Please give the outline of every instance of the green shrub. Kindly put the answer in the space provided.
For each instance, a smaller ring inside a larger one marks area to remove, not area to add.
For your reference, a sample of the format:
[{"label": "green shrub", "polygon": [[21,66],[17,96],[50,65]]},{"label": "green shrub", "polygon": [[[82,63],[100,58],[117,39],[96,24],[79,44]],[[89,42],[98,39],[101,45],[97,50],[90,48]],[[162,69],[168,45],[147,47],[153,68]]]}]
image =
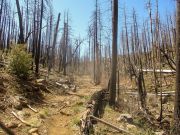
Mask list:
[{"label": "green shrub", "polygon": [[23,79],[27,79],[30,73],[31,63],[32,65],[32,59],[31,55],[26,52],[26,46],[21,44],[22,45],[14,45],[11,50],[10,55],[10,69],[12,73],[16,75],[20,78]]}]

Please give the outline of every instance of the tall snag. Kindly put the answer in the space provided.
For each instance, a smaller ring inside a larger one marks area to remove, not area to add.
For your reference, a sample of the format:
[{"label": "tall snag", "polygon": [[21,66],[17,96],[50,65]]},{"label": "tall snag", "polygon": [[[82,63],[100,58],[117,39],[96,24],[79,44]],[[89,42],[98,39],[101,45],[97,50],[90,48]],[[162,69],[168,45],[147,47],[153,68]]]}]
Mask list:
[{"label": "tall snag", "polygon": [[53,54],[52,60],[52,64],[55,65],[55,53],[56,43],[58,32],[60,19],[60,14],[59,12],[58,17],[56,25],[54,32],[54,37],[52,49],[52,56]]},{"label": "tall snag", "polygon": [[24,42],[24,34],[23,27],[22,16],[20,8],[19,0],[16,0],[17,12],[18,12],[19,22],[19,26],[20,32],[18,42],[19,44],[23,44]]},{"label": "tall snag", "polygon": [[176,39],[176,87],[175,100],[174,115],[174,127],[175,125],[174,134],[176,135],[180,134],[180,0],[177,0],[177,9],[176,24],[176,36],[177,34]]},{"label": "tall snag", "polygon": [[112,24],[112,64],[111,71],[110,86],[110,95],[109,104],[110,106],[114,106],[115,105],[116,93],[116,77],[117,61],[117,44],[118,28],[118,0],[113,0],[113,9]]},{"label": "tall snag", "polygon": [[37,48],[35,59],[36,68],[35,71],[37,76],[39,73],[39,66],[40,58],[40,54],[41,50],[40,52],[41,46],[41,36],[42,32],[40,31],[42,31],[42,27],[43,15],[44,4],[44,0],[41,0],[41,11],[40,22],[40,26],[39,35],[38,44],[36,50]]},{"label": "tall snag", "polygon": [[152,60],[153,64],[152,62],[153,66],[152,64],[153,68],[153,72],[154,82],[155,93],[157,94],[158,93],[158,89],[157,84],[158,84],[157,80],[157,76],[155,71],[156,69],[156,55],[157,57],[156,52],[156,44],[154,44],[154,38],[153,25],[152,10],[151,5],[152,7],[151,0],[149,0],[148,4],[149,14],[150,22],[150,26],[151,40],[152,54]]}]

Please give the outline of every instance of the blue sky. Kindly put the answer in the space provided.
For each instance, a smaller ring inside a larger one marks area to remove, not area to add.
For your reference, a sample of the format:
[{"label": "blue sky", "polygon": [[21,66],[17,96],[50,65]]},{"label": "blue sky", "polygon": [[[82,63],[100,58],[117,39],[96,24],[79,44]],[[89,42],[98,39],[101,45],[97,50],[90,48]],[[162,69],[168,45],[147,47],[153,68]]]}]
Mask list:
[{"label": "blue sky", "polygon": [[70,24],[72,28],[73,35],[79,36],[77,35],[81,34],[79,35],[84,35],[88,26],[89,18],[90,20],[90,15],[92,14],[93,10],[94,4],[93,0],[53,0],[53,5],[55,14],[58,14],[56,13],[60,12],[62,16],[61,17],[61,21],[63,21],[63,12],[65,11],[69,11],[69,14],[71,19]]},{"label": "blue sky", "polygon": [[[57,15],[60,11],[61,12],[62,16],[64,11],[69,11],[71,19],[71,24],[73,35],[74,35],[78,36],[79,34],[82,36],[86,36],[87,33],[88,23],[90,20],[90,18],[94,9],[95,1],[96,0],[53,0],[54,13]],[[119,21],[121,21],[122,14],[124,5],[126,6],[129,19],[131,17],[131,13],[133,8],[135,9],[138,16],[139,22],[148,16],[148,11],[145,9],[147,0],[119,0]],[[158,0],[159,6],[159,10],[163,18],[167,13],[174,12],[175,6],[175,0]],[[107,15],[106,13],[109,8],[110,10],[110,0],[99,0],[100,5],[101,5],[103,16],[104,17],[108,16]],[[152,0],[153,6],[154,10],[155,8],[155,0]],[[63,20],[63,15],[62,17],[61,15],[61,20]],[[119,29],[121,27],[120,25]]]}]

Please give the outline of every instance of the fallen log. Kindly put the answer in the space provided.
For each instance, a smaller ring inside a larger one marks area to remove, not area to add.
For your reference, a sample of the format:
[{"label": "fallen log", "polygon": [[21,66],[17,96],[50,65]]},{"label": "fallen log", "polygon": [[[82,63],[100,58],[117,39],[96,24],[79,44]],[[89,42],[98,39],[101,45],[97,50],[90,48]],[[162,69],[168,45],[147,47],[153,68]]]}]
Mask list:
[{"label": "fallen log", "polygon": [[[167,95],[171,96],[174,96],[175,94],[175,92],[171,91],[173,92],[164,92],[163,91],[162,96],[169,96]],[[138,96],[138,92],[135,92],[131,91],[133,92],[125,92],[125,94],[131,95]],[[157,94],[153,93],[147,93],[147,96],[155,96]],[[161,96],[161,93],[158,93],[157,96]]]},{"label": "fallen log", "polygon": [[72,95],[82,98],[85,96],[72,92],[65,92],[65,94],[70,95]]},{"label": "fallen log", "polygon": [[[157,69],[156,68],[155,72],[158,73],[176,73],[176,71],[174,70],[165,70],[161,69],[163,70]],[[143,72],[153,72],[155,71],[153,69],[142,69]],[[141,69],[138,69],[139,72]]]},{"label": "fallen log", "polygon": [[31,124],[19,117],[16,113],[12,111],[11,113],[16,117],[14,118],[16,118],[24,124],[28,126],[35,127],[37,127]]},{"label": "fallen log", "polygon": [[94,119],[97,120],[97,121],[102,123],[120,132],[127,133],[129,135],[134,135],[128,131],[125,130],[116,126],[112,125],[112,124],[107,122],[92,115],[89,116],[89,117]]},{"label": "fallen log", "polygon": [[62,84],[58,82],[56,82],[56,85],[62,87],[64,89],[69,89],[69,86],[65,84]]},{"label": "fallen log", "polygon": [[86,109],[82,116],[81,115],[80,124],[80,131],[82,135],[89,135],[93,129],[93,124],[96,124],[97,122],[96,120],[89,117],[91,115],[101,118],[102,117],[104,113],[104,109],[106,105],[106,100],[105,102],[106,96],[106,94],[107,90],[105,89],[101,89],[103,90],[97,91],[91,96],[91,97],[87,104]]},{"label": "fallen log", "polygon": [[113,125],[105,121],[100,119],[101,118],[103,117],[104,111],[106,105],[107,95],[107,91],[106,89],[102,89],[102,90],[96,92],[92,95],[90,100],[87,105],[86,110],[81,117],[80,122],[80,130],[82,135],[89,135],[90,133],[93,129],[93,125],[97,123],[98,122],[100,122],[118,131],[118,132],[125,133],[129,135],[133,135],[130,132]]}]

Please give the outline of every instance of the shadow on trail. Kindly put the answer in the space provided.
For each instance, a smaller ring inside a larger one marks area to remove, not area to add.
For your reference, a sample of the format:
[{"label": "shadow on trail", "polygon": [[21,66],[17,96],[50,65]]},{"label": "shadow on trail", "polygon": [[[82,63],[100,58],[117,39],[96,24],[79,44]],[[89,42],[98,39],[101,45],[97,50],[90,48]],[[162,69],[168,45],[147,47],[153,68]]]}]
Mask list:
[{"label": "shadow on trail", "polygon": [[18,90],[19,94],[20,94],[27,99],[29,103],[34,104],[41,104],[46,103],[42,100],[44,100],[44,96],[43,96],[41,87],[37,85],[31,80],[19,80],[21,79],[17,80],[17,81],[19,85],[20,86]]}]

